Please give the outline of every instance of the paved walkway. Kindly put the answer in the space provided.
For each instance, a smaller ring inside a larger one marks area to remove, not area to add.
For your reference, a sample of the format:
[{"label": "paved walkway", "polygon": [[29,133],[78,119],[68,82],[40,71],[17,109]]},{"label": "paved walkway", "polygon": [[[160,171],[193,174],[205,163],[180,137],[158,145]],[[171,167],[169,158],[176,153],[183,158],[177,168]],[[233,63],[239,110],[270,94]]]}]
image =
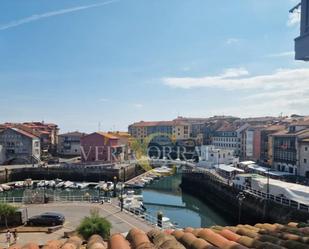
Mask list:
[{"label": "paved walkway", "polygon": [[[45,212],[49,211],[62,213],[66,217],[66,221],[63,228],[51,234],[41,233],[20,233],[18,236],[20,241],[24,244],[28,242],[34,242],[43,245],[46,241],[54,239],[61,239],[63,236],[65,231],[71,231],[76,229],[80,223],[84,216],[88,216],[92,208],[98,208],[100,212],[100,215],[110,221],[112,225],[111,233],[124,233],[128,232],[132,228],[138,228],[146,232],[152,229],[153,227],[144,221],[137,218],[130,214],[124,213],[126,212],[121,212],[119,208],[113,205],[104,203],[103,205],[98,204],[84,203],[50,203],[52,204],[35,205],[31,205],[27,206],[28,214],[29,217]],[[6,247],[5,238],[5,234],[0,234],[0,247]]]}]

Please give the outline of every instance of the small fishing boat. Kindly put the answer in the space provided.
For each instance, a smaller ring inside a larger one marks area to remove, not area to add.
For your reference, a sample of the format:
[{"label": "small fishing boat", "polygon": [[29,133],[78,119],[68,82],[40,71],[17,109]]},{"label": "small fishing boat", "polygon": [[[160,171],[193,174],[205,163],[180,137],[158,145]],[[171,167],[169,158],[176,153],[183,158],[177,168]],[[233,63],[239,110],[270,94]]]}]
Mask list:
[{"label": "small fishing boat", "polygon": [[17,181],[19,182],[15,182],[14,187],[16,188],[20,188],[24,187],[24,182],[22,181]]},{"label": "small fishing boat", "polygon": [[11,189],[11,186],[10,186],[6,184],[1,184],[0,187],[4,190],[6,191]]},{"label": "small fishing boat", "polygon": [[74,183],[70,181],[66,181],[66,183],[65,181],[63,187],[65,188],[69,188],[73,186],[74,184]]}]

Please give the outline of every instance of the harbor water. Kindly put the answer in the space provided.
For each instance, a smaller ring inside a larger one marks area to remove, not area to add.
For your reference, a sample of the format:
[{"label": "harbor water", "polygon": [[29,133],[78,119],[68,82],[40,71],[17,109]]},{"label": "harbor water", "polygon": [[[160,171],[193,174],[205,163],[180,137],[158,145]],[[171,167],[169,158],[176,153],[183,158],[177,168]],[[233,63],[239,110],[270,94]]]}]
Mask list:
[{"label": "harbor water", "polygon": [[[159,212],[161,212],[179,227],[208,227],[214,225],[220,225],[224,226],[233,224],[231,220],[227,217],[224,217],[220,214],[211,206],[202,202],[194,197],[182,192],[180,188],[181,179],[181,175],[175,175],[163,178],[154,181],[143,189],[142,192],[144,200],[144,205],[147,209],[147,212],[154,216]],[[207,194],[207,190],[205,190],[205,194]]]}]

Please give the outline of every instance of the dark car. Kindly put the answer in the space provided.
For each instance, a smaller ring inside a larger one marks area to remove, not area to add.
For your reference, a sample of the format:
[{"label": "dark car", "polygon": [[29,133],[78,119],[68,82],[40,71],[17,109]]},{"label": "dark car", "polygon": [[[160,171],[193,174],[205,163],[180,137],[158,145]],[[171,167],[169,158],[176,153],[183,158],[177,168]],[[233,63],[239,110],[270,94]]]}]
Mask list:
[{"label": "dark car", "polygon": [[49,213],[44,213],[40,215],[29,218],[27,222],[27,225],[32,226],[52,226],[61,225],[64,223],[65,219],[65,218],[62,214],[58,213],[47,212]]}]

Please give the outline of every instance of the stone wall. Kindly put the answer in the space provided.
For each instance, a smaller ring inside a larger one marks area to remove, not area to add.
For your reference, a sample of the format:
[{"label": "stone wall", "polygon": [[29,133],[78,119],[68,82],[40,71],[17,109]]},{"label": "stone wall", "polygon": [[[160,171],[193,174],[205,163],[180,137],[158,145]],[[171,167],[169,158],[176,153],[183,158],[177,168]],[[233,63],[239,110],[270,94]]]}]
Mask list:
[{"label": "stone wall", "polygon": [[261,222],[282,223],[287,223],[291,221],[296,221],[303,222],[309,219],[309,213],[290,208],[286,206],[283,206],[270,200],[262,199],[245,193],[245,198],[241,205],[240,220],[239,222],[239,210],[240,206],[237,197],[240,191],[232,187],[217,181],[213,178],[211,176],[199,173],[186,173],[182,175],[182,182],[181,186],[183,191],[196,196],[216,208],[218,211],[231,218],[236,223],[234,224],[241,223],[253,224]]}]

